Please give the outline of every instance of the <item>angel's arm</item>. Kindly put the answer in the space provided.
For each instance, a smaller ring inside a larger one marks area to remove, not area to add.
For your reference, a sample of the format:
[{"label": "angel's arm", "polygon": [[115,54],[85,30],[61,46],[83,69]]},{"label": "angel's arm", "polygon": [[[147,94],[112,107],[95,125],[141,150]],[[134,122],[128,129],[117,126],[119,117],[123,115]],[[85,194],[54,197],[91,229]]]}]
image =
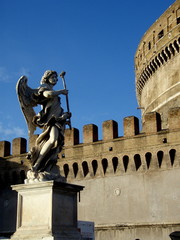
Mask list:
[{"label": "angel's arm", "polygon": [[66,89],[62,90],[56,90],[58,91],[50,90],[46,90],[43,92],[43,96],[47,98],[52,98],[61,94],[66,95],[68,94],[68,90],[64,90]]}]

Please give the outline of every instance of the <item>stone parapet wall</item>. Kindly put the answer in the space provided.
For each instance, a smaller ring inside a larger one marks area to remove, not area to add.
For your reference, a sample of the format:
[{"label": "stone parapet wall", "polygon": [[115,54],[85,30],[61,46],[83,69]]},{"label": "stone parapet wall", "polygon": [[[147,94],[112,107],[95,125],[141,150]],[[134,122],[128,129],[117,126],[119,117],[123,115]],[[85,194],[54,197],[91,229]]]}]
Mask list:
[{"label": "stone parapet wall", "polygon": [[[180,174],[180,144],[179,140],[180,132],[180,108],[173,108],[169,110],[168,120],[169,124],[169,129],[163,129],[162,127],[160,114],[156,112],[150,112],[145,115],[145,124],[141,132],[138,118],[131,116],[124,118],[124,136],[118,136],[118,123],[113,120],[103,122],[102,126],[103,136],[101,140],[98,137],[98,127],[93,124],[88,124],[83,127],[83,143],[80,143],[79,136],[79,130],[75,128],[65,130],[65,145],[62,152],[59,155],[58,165],[62,176],[66,176],[69,183],[81,185],[85,187],[80,196],[78,215],[79,220],[95,222],[95,226],[96,240],[123,239],[169,240],[169,234],[174,231],[177,231],[180,226],[178,211],[180,192],[179,178]],[[13,184],[23,183],[26,171],[30,168],[30,164],[26,158],[27,152],[27,141],[23,138],[17,138],[12,141],[12,145],[6,141],[0,141],[0,181],[1,187],[6,187]],[[34,135],[29,142],[30,147],[34,145],[37,135]],[[8,192],[2,202],[6,199],[10,202],[11,196]],[[11,205],[4,210],[0,209],[7,212],[11,210]],[[8,231],[12,232],[14,228],[14,224]],[[7,231],[0,225],[0,230]]]},{"label": "stone parapet wall", "polygon": [[[80,143],[79,138],[79,130],[75,128],[71,129],[66,129],[65,134],[65,145],[62,151],[59,155],[58,165],[60,166],[61,174],[67,177],[68,181],[108,176],[109,175],[116,175],[140,172],[155,169],[161,170],[179,166],[179,142],[180,120],[180,108],[172,108],[169,112],[169,129],[161,129],[161,119],[159,114],[155,112],[152,112],[145,115],[145,124],[143,129],[140,133],[139,121],[137,117],[132,116],[124,118],[124,136],[118,136],[118,123],[113,120],[105,121],[102,125],[103,137],[102,141],[98,139],[98,127],[93,124],[85,125],[83,128],[83,143]],[[26,157],[27,153],[27,141],[23,138],[17,138],[12,141],[12,148],[10,142],[4,141],[0,141],[1,175],[0,173],[1,182],[5,182],[8,178],[10,183],[20,183],[24,181],[26,171],[30,168],[30,164]],[[38,135],[34,135],[29,141],[29,145],[33,146]]]}]

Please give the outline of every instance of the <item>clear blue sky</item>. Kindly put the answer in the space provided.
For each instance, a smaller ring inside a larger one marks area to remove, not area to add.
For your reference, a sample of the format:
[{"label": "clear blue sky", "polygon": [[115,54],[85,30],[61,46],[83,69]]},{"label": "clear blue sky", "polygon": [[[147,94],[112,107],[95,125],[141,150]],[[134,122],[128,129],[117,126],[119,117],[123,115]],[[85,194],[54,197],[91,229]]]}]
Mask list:
[{"label": "clear blue sky", "polygon": [[[140,110],[137,110],[137,104],[135,90],[134,57],[139,42],[146,31],[153,23],[174,1],[172,0],[153,0],[149,1],[139,0],[120,1],[122,0],[0,0],[0,8],[1,12],[0,17],[0,140],[5,140],[12,141],[13,138],[20,137],[28,138],[26,124],[18,102],[15,89],[17,81],[21,75],[25,75],[29,78],[28,83],[30,87],[37,88],[42,75],[46,69],[56,70],[59,74],[62,70],[66,71],[66,81],[69,94],[70,109],[72,113],[72,125],[80,130],[81,136],[83,125],[93,123],[97,125],[99,129],[101,138],[101,130],[102,122],[108,120],[112,119],[118,122],[119,126],[119,136],[123,135],[123,118],[127,116],[135,116],[140,117]],[[62,89],[62,83],[60,78],[57,88]],[[62,96],[62,101],[65,109],[65,100]]]}]

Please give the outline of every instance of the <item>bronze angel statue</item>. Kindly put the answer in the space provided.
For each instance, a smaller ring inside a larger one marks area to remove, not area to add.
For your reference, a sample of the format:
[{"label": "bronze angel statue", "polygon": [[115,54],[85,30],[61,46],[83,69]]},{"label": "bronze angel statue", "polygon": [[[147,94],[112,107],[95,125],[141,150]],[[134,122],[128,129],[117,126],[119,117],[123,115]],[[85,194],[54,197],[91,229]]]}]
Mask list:
[{"label": "bronze angel statue", "polygon": [[[64,143],[64,132],[66,124],[70,124],[71,112],[65,112],[61,106],[60,95],[66,95],[67,99],[68,90],[65,89],[61,90],[54,90],[53,88],[56,84],[58,80],[58,76],[57,71],[47,70],[42,77],[39,88],[35,89],[30,88],[27,84],[27,77],[23,76],[19,79],[16,87],[19,100],[21,108],[25,117],[28,126],[29,136],[30,138],[36,129],[36,127],[43,129],[42,133],[37,137],[35,145],[28,153],[27,159],[30,159],[32,167],[30,171],[27,174],[27,178],[34,179],[38,179],[41,175],[41,179],[46,178],[48,176],[52,177],[51,172],[52,167],[57,163],[58,154],[61,150]],[[34,107],[41,104],[41,110],[37,115],[35,112]],[[64,80],[65,71],[61,76]]]}]

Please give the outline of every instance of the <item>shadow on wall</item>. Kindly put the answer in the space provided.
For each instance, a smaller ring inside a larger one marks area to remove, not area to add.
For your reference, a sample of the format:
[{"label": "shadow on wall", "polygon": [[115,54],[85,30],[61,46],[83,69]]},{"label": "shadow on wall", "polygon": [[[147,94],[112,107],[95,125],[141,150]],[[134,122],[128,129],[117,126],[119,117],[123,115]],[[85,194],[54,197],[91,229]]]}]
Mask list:
[{"label": "shadow on wall", "polygon": [[172,240],[180,240],[180,231],[176,231],[174,232],[169,235]]},{"label": "shadow on wall", "polygon": [[15,191],[13,191],[9,188],[5,188],[2,190],[1,188],[0,193],[0,238],[1,236],[5,237],[9,237],[15,232],[16,228],[16,224],[17,208],[17,192]]},{"label": "shadow on wall", "polygon": [[4,158],[0,158],[0,170],[1,168],[0,175],[0,237],[9,237],[15,232],[16,228],[17,205],[17,192],[12,190],[10,186],[14,184],[20,184],[24,182],[25,176],[25,172],[26,171],[22,170],[22,165],[18,163],[8,161],[8,160]]}]

